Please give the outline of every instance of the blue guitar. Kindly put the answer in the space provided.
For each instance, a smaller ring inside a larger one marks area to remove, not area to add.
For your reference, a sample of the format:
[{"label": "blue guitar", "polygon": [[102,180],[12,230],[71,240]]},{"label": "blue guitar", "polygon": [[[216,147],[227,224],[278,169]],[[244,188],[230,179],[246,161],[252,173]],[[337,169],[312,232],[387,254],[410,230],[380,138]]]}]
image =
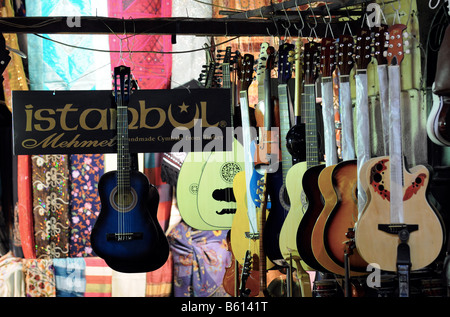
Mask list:
[{"label": "blue guitar", "polygon": [[132,170],[128,144],[128,124],[127,109],[130,93],[130,68],[125,66],[119,66],[114,69],[115,99],[117,106],[117,170],[106,173],[99,180],[98,189],[102,207],[99,216],[94,225],[91,235],[91,242],[93,249],[98,256],[104,259],[108,266],[117,271],[127,273],[146,272],[158,269],[166,262],[169,254],[169,247],[167,239],[157,220],[157,210],[159,202],[159,195],[156,187],[150,183],[144,174],[136,170]]}]

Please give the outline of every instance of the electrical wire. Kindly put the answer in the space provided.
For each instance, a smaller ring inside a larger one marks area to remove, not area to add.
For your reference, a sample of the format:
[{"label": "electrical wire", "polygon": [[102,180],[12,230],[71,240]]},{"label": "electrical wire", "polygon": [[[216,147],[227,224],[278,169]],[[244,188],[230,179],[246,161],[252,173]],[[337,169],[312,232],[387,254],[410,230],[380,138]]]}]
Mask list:
[{"label": "electrical wire", "polygon": [[[70,44],[55,40],[39,34],[33,33],[34,35],[39,37],[56,43],[62,45],[73,48],[92,51],[98,52],[109,53],[121,53],[121,50],[114,50],[98,49],[79,46]],[[208,45],[208,46],[196,49],[187,50],[183,51],[169,51],[171,52],[164,51],[142,50],[138,50],[132,52],[134,53],[144,53],[167,54],[179,54],[190,53],[199,51],[203,51],[212,47]],[[214,44],[214,46],[219,46],[227,43],[237,39],[241,36],[237,36],[230,39]]]}]

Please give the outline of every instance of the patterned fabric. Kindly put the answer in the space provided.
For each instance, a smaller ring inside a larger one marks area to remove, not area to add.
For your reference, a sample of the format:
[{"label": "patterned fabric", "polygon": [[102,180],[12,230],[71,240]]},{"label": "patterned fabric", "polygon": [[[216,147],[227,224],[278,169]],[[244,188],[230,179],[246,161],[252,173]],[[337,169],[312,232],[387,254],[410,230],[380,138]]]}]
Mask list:
[{"label": "patterned fabric", "polygon": [[71,171],[70,175],[71,189],[71,223],[70,254],[71,257],[82,257],[95,255],[91,247],[90,240],[90,233],[101,208],[101,204],[98,192],[98,182],[104,171],[104,155],[98,154],[91,155],[70,155],[70,165]]},{"label": "patterned fabric", "polygon": [[150,183],[156,186],[158,190],[159,196],[159,201],[157,217],[163,231],[167,230],[170,217],[170,213],[172,205],[172,186],[162,181],[161,176],[161,164],[163,153],[146,153],[144,157],[144,173],[147,177]]},{"label": "patterned fabric", "polygon": [[150,272],[146,272],[146,286],[145,297],[167,297],[171,296],[172,292],[173,261],[172,256],[173,254],[169,253],[169,258],[163,266],[157,270]]},{"label": "patterned fabric", "polygon": [[24,261],[25,287],[25,292],[27,297],[56,297],[55,279],[53,263],[53,259],[28,259]]},{"label": "patterned fabric", "polygon": [[83,297],[86,289],[85,269],[86,265],[84,259],[85,258],[65,258],[63,259],[53,259],[53,264],[55,272],[55,277],[56,297]]},{"label": "patterned fabric", "polygon": [[[108,54],[76,49],[77,48],[65,46],[29,34],[28,39],[28,50],[34,52],[29,57],[30,86],[35,90],[68,90],[111,89],[111,80],[110,63]],[[67,184],[72,194],[72,198],[68,207],[71,235],[69,256],[76,257],[93,255],[89,240],[90,231],[99,211],[99,205],[97,199],[97,182],[103,171],[102,155],[71,155],[66,158],[72,167],[70,171],[71,179]],[[96,15],[107,16],[107,0],[79,0],[63,1],[49,0],[47,1],[26,1],[27,16],[92,16]],[[91,35],[73,34],[69,37],[65,35],[55,34],[50,34],[46,37],[77,46],[105,49],[109,48],[107,35]]]},{"label": "patterned fabric", "polygon": [[[141,53],[134,53],[130,52],[142,50],[161,52],[166,51],[171,52],[171,39],[170,35],[152,35],[120,36],[116,34],[111,36],[109,41],[111,50],[122,51],[122,54],[118,53],[111,53],[111,66],[114,67],[124,64],[131,67],[131,71],[138,84],[141,89],[164,89],[169,86],[172,67],[171,54]],[[108,0],[108,16],[118,18],[144,18],[167,17],[171,16],[171,0],[130,0],[124,1]]]},{"label": "patterned fabric", "polygon": [[36,254],[37,258],[56,258],[67,257],[69,252],[69,191],[68,187],[69,171],[67,160],[67,156],[63,155],[32,155],[33,181],[33,198],[36,248]]},{"label": "patterned fabric", "polygon": [[86,286],[85,297],[111,297],[112,289],[112,269],[108,266],[104,260],[98,257],[87,257],[84,258],[86,265],[85,272]]},{"label": "patterned fabric", "polygon": [[12,252],[9,252],[0,258],[0,297],[21,297],[25,296],[25,285],[23,275],[23,263],[22,259],[13,255]]},{"label": "patterned fabric", "polygon": [[197,297],[220,296],[228,296],[223,288],[222,283],[225,272],[225,268],[229,265],[231,260],[230,253],[226,247],[226,231],[200,231],[192,228],[183,222],[181,222],[169,233],[169,239],[173,253],[174,269],[174,297]]}]

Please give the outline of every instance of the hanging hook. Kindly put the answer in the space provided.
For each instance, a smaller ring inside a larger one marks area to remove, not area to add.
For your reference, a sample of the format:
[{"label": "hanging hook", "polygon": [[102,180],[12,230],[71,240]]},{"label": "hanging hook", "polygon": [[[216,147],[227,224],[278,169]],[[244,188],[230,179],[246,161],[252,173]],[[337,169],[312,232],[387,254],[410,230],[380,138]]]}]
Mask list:
[{"label": "hanging hook", "polygon": [[[327,35],[327,30],[329,27],[332,38],[334,38],[334,35],[332,30],[331,23],[332,19],[331,14],[328,7],[327,2],[325,2],[326,9],[329,17],[329,21],[327,22],[325,21],[325,17],[323,17],[323,19],[326,24],[326,33]],[[325,36],[326,38],[326,35]]]},{"label": "hanging hook", "polygon": [[299,29],[295,23],[294,26],[298,32],[298,37],[303,37],[303,33],[302,32],[305,26],[305,24],[302,16],[298,7],[297,0],[295,0],[296,8],[297,11],[299,15],[300,20],[302,24],[302,27],[300,28]]},{"label": "hanging hook", "polygon": [[316,17],[314,11],[312,9],[310,0],[308,0],[309,6],[309,8],[313,16],[314,20],[314,26],[311,28],[310,24],[308,23],[309,28],[310,26],[310,32],[309,37],[312,37],[313,32],[315,36],[315,38],[318,38],[316,31],[317,30],[315,30],[318,25]]},{"label": "hanging hook", "polygon": [[391,5],[394,11],[395,11],[394,20],[393,18],[393,23],[395,23],[395,19],[397,16],[398,20],[398,23],[401,23],[400,14],[399,12],[401,8],[401,4],[400,0],[398,0],[398,6],[399,7],[395,8],[393,3],[391,3]]},{"label": "hanging hook", "polygon": [[286,27],[282,22],[282,25],[285,30],[284,37],[286,41],[287,36],[288,38],[292,37],[290,35],[289,27],[290,28],[292,23],[291,22],[286,10],[285,10],[284,6],[284,2],[283,1],[282,5],[284,12],[285,15],[288,22],[288,26]]}]

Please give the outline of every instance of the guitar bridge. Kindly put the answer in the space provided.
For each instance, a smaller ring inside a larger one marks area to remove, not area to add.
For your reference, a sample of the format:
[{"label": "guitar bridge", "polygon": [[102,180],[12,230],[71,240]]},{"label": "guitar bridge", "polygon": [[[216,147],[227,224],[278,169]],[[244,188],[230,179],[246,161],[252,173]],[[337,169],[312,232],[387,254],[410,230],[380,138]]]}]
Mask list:
[{"label": "guitar bridge", "polygon": [[259,233],[255,233],[245,232],[245,237],[249,239],[253,239],[254,240],[259,239]]},{"label": "guitar bridge", "polygon": [[378,224],[378,229],[387,233],[392,234],[399,234],[401,231],[406,229],[409,233],[413,232],[418,230],[418,225],[412,224]]},{"label": "guitar bridge", "polygon": [[134,232],[130,233],[110,233],[106,234],[106,237],[107,241],[115,241],[119,242],[123,241],[142,240],[143,238],[143,233],[141,232]]}]

